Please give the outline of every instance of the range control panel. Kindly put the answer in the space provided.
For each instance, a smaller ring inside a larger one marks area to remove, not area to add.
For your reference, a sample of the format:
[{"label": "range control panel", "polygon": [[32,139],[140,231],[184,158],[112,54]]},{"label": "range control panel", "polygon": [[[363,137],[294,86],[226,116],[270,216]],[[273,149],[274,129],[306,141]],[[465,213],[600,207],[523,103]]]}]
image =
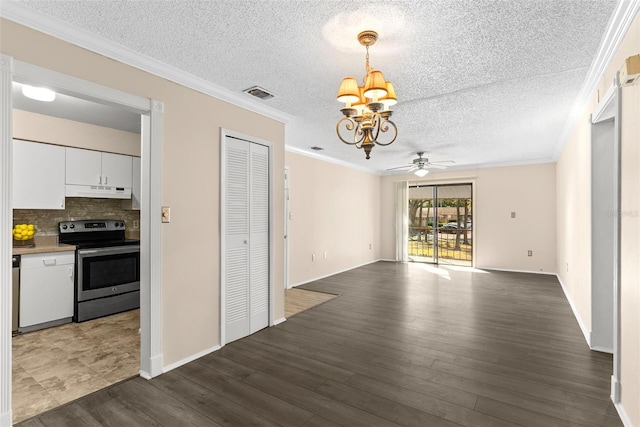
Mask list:
[{"label": "range control panel", "polygon": [[118,231],[125,231],[125,222],[122,220],[76,220],[74,221],[59,222],[59,232],[62,233],[85,232]]}]

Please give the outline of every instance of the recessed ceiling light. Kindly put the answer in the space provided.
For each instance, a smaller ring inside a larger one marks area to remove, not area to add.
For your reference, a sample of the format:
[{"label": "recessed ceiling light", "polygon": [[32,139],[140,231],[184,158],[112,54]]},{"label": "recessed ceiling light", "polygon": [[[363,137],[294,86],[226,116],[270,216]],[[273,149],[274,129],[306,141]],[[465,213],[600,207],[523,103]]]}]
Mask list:
[{"label": "recessed ceiling light", "polygon": [[50,102],[54,100],[56,96],[55,92],[49,89],[41,87],[36,87],[28,85],[22,85],[22,91],[23,95],[29,98],[40,101],[46,102]]}]

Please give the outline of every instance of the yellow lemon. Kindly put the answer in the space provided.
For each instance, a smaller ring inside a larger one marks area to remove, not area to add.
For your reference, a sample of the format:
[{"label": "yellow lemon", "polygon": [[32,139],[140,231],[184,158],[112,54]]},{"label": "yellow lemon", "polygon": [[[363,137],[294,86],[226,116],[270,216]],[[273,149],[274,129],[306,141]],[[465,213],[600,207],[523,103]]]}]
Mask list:
[{"label": "yellow lemon", "polygon": [[34,225],[32,224],[28,224],[27,227],[27,229],[31,231],[32,230],[34,230]]},{"label": "yellow lemon", "polygon": [[34,230],[33,229],[29,229],[27,232],[27,236],[30,238],[31,236],[32,238],[34,234]]}]

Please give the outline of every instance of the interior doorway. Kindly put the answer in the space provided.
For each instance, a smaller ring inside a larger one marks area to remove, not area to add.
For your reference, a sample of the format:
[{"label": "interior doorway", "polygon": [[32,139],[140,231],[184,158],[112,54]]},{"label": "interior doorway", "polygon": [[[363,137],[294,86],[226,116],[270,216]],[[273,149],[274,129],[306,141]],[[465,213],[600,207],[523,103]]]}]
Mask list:
[{"label": "interior doorway", "polygon": [[621,131],[620,122],[620,86],[616,78],[591,114],[591,243],[591,328],[589,342],[591,349],[613,354],[613,371],[611,381],[611,396],[614,403],[620,402],[620,290],[621,286],[620,277],[621,262],[620,257],[620,171],[621,167],[620,142]]},{"label": "interior doorway", "polygon": [[409,261],[467,266],[472,266],[473,242],[473,190],[471,182],[459,184],[410,184],[408,190],[407,231],[407,257]]},{"label": "interior doorway", "polygon": [[[147,379],[162,374],[160,299],[161,278],[160,261],[161,246],[160,233],[160,217],[150,212],[160,212],[161,154],[163,103],[133,95],[19,61],[2,54],[1,84],[3,93],[11,93],[13,82],[33,82],[51,89],[59,93],[123,109],[142,116],[142,144],[140,236],[141,255],[140,268],[141,305],[140,314],[140,359],[139,374]],[[10,425],[12,418],[12,400],[11,325],[7,319],[11,319],[12,308],[10,295],[11,287],[9,272],[9,255],[12,251],[10,239],[3,239],[0,243],[0,251],[3,275],[0,279],[0,319],[3,319],[0,331],[0,351],[2,363],[0,367],[0,425]],[[13,221],[11,172],[12,168],[12,126],[3,126],[1,132],[0,169],[7,172],[0,181],[2,197],[2,209],[0,213],[0,223],[3,229],[10,229]],[[2,97],[0,112],[3,123],[12,123],[13,109],[12,96]]]}]

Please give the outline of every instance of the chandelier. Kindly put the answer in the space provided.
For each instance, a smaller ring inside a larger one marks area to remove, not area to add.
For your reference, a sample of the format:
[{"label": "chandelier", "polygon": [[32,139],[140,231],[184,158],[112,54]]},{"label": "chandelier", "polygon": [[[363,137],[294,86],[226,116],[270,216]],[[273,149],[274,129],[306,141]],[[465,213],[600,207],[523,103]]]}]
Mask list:
[{"label": "chandelier", "polygon": [[[363,80],[363,86],[359,86],[357,80],[352,77],[347,77],[342,80],[337,98],[339,102],[345,103],[345,107],[340,110],[346,116],[339,120],[336,126],[337,135],[342,142],[364,150],[367,159],[369,159],[371,150],[375,144],[383,146],[389,145],[395,141],[397,136],[397,128],[394,122],[389,119],[393,113],[389,108],[397,103],[397,99],[392,83],[385,80],[381,71],[372,69],[369,64],[369,47],[377,41],[378,35],[375,31],[364,31],[358,34],[358,40],[366,49],[366,74]],[[388,137],[384,137],[388,131]],[[377,140],[380,136],[383,140]]]}]

